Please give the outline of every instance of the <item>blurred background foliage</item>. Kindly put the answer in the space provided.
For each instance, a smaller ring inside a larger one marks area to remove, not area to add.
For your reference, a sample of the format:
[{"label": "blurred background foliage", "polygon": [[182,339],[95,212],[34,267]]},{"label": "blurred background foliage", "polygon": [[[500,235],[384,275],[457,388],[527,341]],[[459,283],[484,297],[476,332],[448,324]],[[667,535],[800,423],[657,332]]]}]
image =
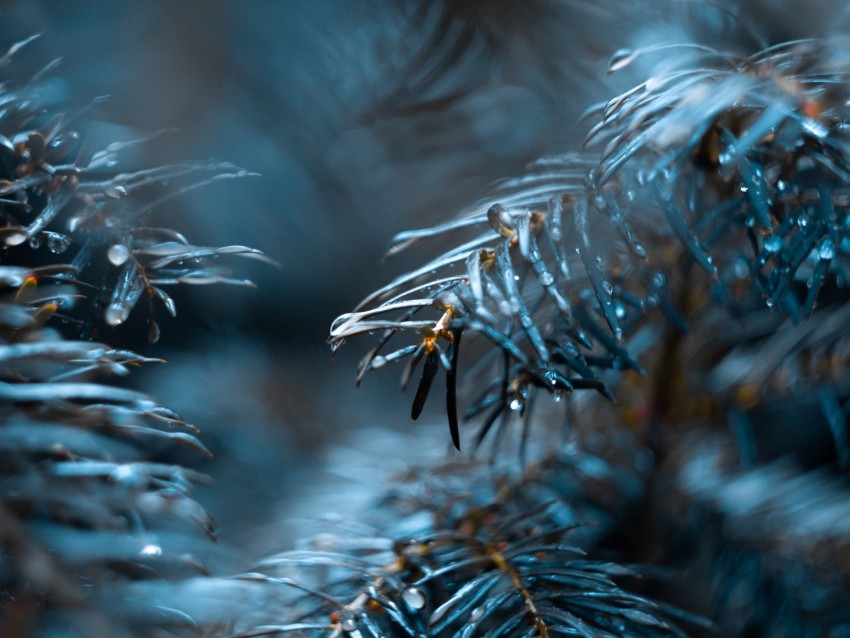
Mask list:
[{"label": "blurred background foliage", "polygon": [[[178,318],[163,324],[163,340],[153,347],[144,341],[146,331],[132,321],[102,336],[111,343],[170,360],[137,376],[138,383],[202,430],[202,438],[217,458],[192,465],[213,476],[214,486],[198,488],[198,498],[219,520],[225,555],[220,570],[236,569],[303,536],[308,520],[319,515],[353,516],[375,492],[375,458],[384,459],[379,481],[416,462],[441,457],[446,447],[442,412],[436,407],[415,427],[406,420],[409,398],[399,395],[393,378],[371,378],[356,392],[351,378],[360,350],[344,348],[332,362],[325,343],[330,320],[422,257],[415,250],[380,265],[390,238],[398,232],[444,221],[479,197],[493,180],[520,173],[531,160],[577,146],[586,130],[575,124],[586,105],[619,93],[642,79],[647,69],[638,63],[613,77],[604,74],[615,50],[663,41],[701,40],[752,48],[847,28],[843,2],[723,2],[532,0],[527,2],[287,0],[192,1],[142,0],[22,1],[0,3],[0,41],[6,45],[41,32],[8,69],[13,78],[26,79],[55,57],[63,60],[52,74],[58,101],[74,110],[99,96],[89,133],[106,142],[163,131],[137,150],[141,165],[210,158],[229,161],[262,176],[211,185],[157,208],[154,221],[181,230],[201,245],[246,244],[260,249],[281,265],[247,264],[239,271],[258,283],[258,289],[178,289]],[[464,24],[436,49],[449,52],[459,42],[459,53],[437,61],[425,55],[446,12]]]},{"label": "blurred background foliage", "polygon": [[[181,230],[199,244],[237,243],[255,246],[280,263],[280,270],[247,263],[239,272],[257,282],[259,289],[175,290],[178,319],[164,322],[161,343],[148,347],[141,323],[132,321],[103,337],[170,360],[168,366],[142,371],[153,394],[203,428],[204,438],[215,454],[216,485],[207,502],[224,529],[270,519],[269,505],[292,490],[286,476],[304,463],[303,449],[350,436],[377,455],[388,437],[373,428],[366,444],[351,427],[383,425],[405,429],[405,398],[376,378],[356,392],[351,381],[356,349],[343,349],[332,362],[325,343],[329,321],[418,255],[405,255],[381,266],[382,255],[394,233],[450,217],[498,178],[517,173],[536,156],[557,151],[581,137],[574,120],[600,87],[609,48],[586,27],[590,21],[600,30],[618,13],[570,3],[538,2],[479,14],[495,40],[476,43],[441,69],[422,68],[416,57],[426,51],[442,10],[438,3],[305,1],[249,2],[8,2],[3,5],[0,37],[10,43],[37,32],[44,35],[20,53],[9,72],[24,79],[55,58],[62,59],[52,76],[58,100],[74,109],[105,95],[94,107],[92,134],[105,143],[163,131],[137,150],[140,165],[214,157],[260,173],[261,177],[207,186],[156,209],[152,222]],[[230,479],[252,484],[257,496],[245,499],[246,485],[227,487]],[[443,449],[436,431],[430,445]]]}]

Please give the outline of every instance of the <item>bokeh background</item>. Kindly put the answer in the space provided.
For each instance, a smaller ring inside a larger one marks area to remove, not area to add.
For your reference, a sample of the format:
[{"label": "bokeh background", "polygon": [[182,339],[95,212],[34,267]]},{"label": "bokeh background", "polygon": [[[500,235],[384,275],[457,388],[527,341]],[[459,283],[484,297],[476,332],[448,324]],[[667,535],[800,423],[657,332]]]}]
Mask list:
[{"label": "bokeh background", "polygon": [[6,46],[37,32],[43,35],[21,53],[8,73],[24,79],[57,57],[62,63],[49,75],[71,112],[104,95],[90,113],[99,123],[92,134],[123,139],[163,131],[139,150],[148,165],[207,158],[230,161],[262,176],[214,184],[158,208],[151,223],[177,228],[199,244],[246,244],[259,248],[281,265],[279,269],[247,261],[236,266],[258,283],[258,289],[206,288],[177,291],[178,319],[163,323],[163,341],[148,347],[137,325],[121,326],[110,339],[168,359],[169,365],[146,370],[134,381],[199,425],[217,460],[200,465],[216,482],[200,498],[220,521],[222,542],[233,554],[233,565],[285,546],[307,529],[305,521],[326,514],[349,516],[375,491],[376,484],[407,464],[446,454],[447,438],[438,402],[415,425],[407,420],[409,398],[398,392],[395,373],[375,374],[355,391],[353,370],[365,344],[349,344],[332,360],[325,341],[331,320],[422,256],[423,252],[380,261],[394,233],[448,219],[483,195],[491,181],[519,173],[530,160],[576,147],[586,128],[576,122],[586,106],[634,83],[642,74],[641,64],[611,78],[604,73],[615,50],[667,41],[708,41],[746,47],[824,33],[835,28],[841,2],[751,2],[708,4],[697,2],[474,1],[224,0],[76,0],[0,2],[0,42]]}]

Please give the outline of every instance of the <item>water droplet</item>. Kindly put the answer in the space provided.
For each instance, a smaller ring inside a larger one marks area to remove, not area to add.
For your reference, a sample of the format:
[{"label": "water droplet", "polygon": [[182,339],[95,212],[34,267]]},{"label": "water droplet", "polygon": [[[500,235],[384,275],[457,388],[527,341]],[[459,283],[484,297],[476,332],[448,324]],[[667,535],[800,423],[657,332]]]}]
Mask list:
[{"label": "water droplet", "polygon": [[735,275],[737,279],[744,279],[748,276],[749,272],[749,265],[746,259],[740,258],[735,261],[734,268]]},{"label": "water droplet", "polygon": [[773,308],[775,301],[772,297],[767,297],[765,301],[766,304],[768,308]]},{"label": "water droplet", "polygon": [[117,199],[126,195],[128,191],[124,186],[121,185],[109,186],[105,191],[105,194],[110,197]]},{"label": "water droplet", "polygon": [[49,231],[46,231],[47,237],[47,244],[49,251],[55,254],[60,254],[66,251],[70,244],[70,238],[62,234]]},{"label": "water droplet", "polygon": [[421,609],[425,606],[426,600],[424,593],[419,589],[415,587],[408,587],[403,591],[402,596],[403,600],[413,609]]},{"label": "water droplet", "polygon": [[38,236],[33,236],[29,238],[29,245],[33,250],[37,250],[41,245],[41,240]]},{"label": "water droplet", "polygon": [[352,632],[357,630],[356,621],[351,617],[346,617],[341,620],[342,629],[348,632]]},{"label": "water droplet", "polygon": [[763,246],[765,251],[769,253],[776,253],[781,249],[782,245],[782,240],[780,236],[772,235],[766,238],[765,238]]},{"label": "water droplet", "polygon": [[149,343],[154,344],[159,342],[161,336],[161,332],[158,323],[155,321],[150,321],[148,332],[148,339]]},{"label": "water droplet", "polygon": [[633,49],[623,48],[616,51],[610,59],[608,69],[608,73],[612,73],[626,66],[632,62],[636,56],[636,52]]},{"label": "water droplet", "polygon": [[21,244],[27,240],[27,234],[22,230],[20,231],[16,231],[8,235],[5,239],[5,244],[8,246],[16,246]]},{"label": "water droplet", "polygon": [[520,280],[520,276],[518,275],[514,275],[514,280],[518,281]]},{"label": "water droplet", "polygon": [[828,238],[823,239],[818,248],[818,255],[821,260],[830,260],[835,257],[836,249],[835,244],[832,239]]},{"label": "water droplet", "polygon": [[539,280],[542,286],[551,286],[554,282],[554,278],[549,272],[544,272],[539,275]]},{"label": "water droplet", "polygon": [[746,186],[742,185],[741,187],[740,185],[740,190],[743,194],[744,193],[748,192],[749,188]]},{"label": "water droplet", "polygon": [[160,556],[162,553],[162,548],[155,544],[148,544],[143,547],[140,551],[140,555],[145,556]]},{"label": "water droplet", "polygon": [[509,404],[509,409],[515,412],[520,411],[523,407],[523,402],[518,398],[513,398]]},{"label": "water droplet", "polygon": [[802,118],[802,127],[805,132],[819,139],[823,139],[829,135],[830,131],[828,127],[818,120],[811,118]]},{"label": "water droplet", "polygon": [[130,251],[128,247],[121,244],[115,244],[110,246],[107,252],[107,258],[114,266],[120,266],[126,262],[130,255]]},{"label": "water droplet", "polygon": [[507,210],[500,204],[495,204],[487,210],[487,217],[491,226],[496,232],[505,237],[514,237],[513,221]]},{"label": "water droplet", "polygon": [[476,622],[482,618],[485,610],[484,606],[479,606],[474,608],[470,614],[469,619],[469,623]]},{"label": "water droplet", "polygon": [[615,314],[618,319],[622,319],[625,318],[627,313],[624,305],[620,303],[615,303]]},{"label": "water droplet", "polygon": [[116,326],[124,322],[127,318],[129,314],[129,308],[119,303],[113,303],[108,306],[104,314],[104,317],[107,324],[112,326]]},{"label": "water droplet", "polygon": [[387,362],[385,357],[378,355],[373,358],[371,364],[371,369],[377,369],[383,367]]},{"label": "water droplet", "polygon": [[798,226],[802,228],[804,228],[808,226],[809,221],[808,216],[804,215],[800,215],[797,219],[796,221]]},{"label": "water droplet", "polygon": [[124,481],[128,479],[133,477],[134,473],[133,468],[129,465],[124,464],[117,467],[111,474],[112,478],[117,481]]},{"label": "water droplet", "polygon": [[666,278],[664,274],[659,272],[653,276],[653,285],[659,288],[663,287],[666,283]]},{"label": "water droplet", "polygon": [[609,295],[613,294],[614,290],[614,288],[610,281],[605,280],[602,284],[604,289],[608,295]]}]

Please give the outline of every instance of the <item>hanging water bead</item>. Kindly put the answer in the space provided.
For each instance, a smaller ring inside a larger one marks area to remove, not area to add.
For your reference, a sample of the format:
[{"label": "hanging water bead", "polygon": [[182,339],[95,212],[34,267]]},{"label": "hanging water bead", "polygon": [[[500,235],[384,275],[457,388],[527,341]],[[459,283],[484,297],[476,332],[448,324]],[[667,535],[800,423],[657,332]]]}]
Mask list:
[{"label": "hanging water bead", "polygon": [[117,326],[125,321],[136,304],[145,288],[144,281],[139,272],[139,265],[134,261],[126,263],[119,274],[117,283],[113,292],[112,299],[105,311],[104,318],[108,325]]},{"label": "hanging water bead", "polygon": [[127,195],[128,191],[126,187],[122,185],[114,185],[106,188],[105,193],[108,196],[115,199],[118,199]]},{"label": "hanging water bead", "polygon": [[140,555],[145,556],[160,556],[162,553],[162,549],[159,545],[153,544],[147,544],[139,551]]},{"label": "hanging water bead", "polygon": [[740,280],[744,280],[749,276],[750,270],[750,266],[747,260],[743,257],[739,257],[735,262],[733,267],[734,269],[735,277]]},{"label": "hanging water bead", "polygon": [[47,238],[47,246],[49,251],[55,254],[60,254],[66,251],[70,244],[70,238],[64,234],[51,231],[44,231],[43,233]]},{"label": "hanging water bead", "polygon": [[507,238],[513,238],[515,234],[513,219],[508,211],[500,204],[495,204],[487,210],[487,219],[493,229],[501,235]]},{"label": "hanging water bead", "polygon": [[109,305],[104,314],[104,318],[107,324],[113,326],[121,325],[128,317],[131,309],[128,305],[116,302]]},{"label": "hanging water bead", "polygon": [[126,262],[130,255],[130,251],[127,246],[120,244],[113,244],[107,251],[107,257],[110,262],[111,263],[116,266],[120,266]]},{"label": "hanging water bead", "polygon": [[831,238],[827,237],[822,240],[818,247],[818,257],[822,260],[830,260],[835,257],[836,249],[835,243]]},{"label": "hanging water bead", "polygon": [[27,240],[28,236],[26,232],[22,229],[19,231],[14,231],[7,235],[4,241],[7,246],[17,246],[21,244]]},{"label": "hanging water bead", "polygon": [[424,608],[426,601],[425,595],[419,588],[413,587],[407,587],[402,593],[402,597],[407,605],[414,609],[420,609]]},{"label": "hanging water bead", "polygon": [[764,250],[769,253],[776,253],[781,249],[782,245],[782,240],[779,236],[771,235],[764,240]]},{"label": "hanging water bead", "polygon": [[161,331],[157,321],[151,320],[148,327],[148,342],[152,344],[158,343],[161,337]]}]

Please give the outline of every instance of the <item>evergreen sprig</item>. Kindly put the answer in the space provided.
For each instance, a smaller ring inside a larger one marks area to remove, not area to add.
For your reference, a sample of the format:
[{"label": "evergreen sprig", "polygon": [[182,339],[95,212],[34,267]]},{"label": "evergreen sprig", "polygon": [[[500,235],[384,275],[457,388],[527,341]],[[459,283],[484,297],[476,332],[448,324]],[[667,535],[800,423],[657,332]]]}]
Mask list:
[{"label": "evergreen sprig", "polygon": [[[634,337],[656,308],[680,334],[711,304],[721,304],[740,317],[778,306],[795,322],[812,315],[826,281],[841,289],[845,282],[848,155],[846,146],[847,82],[836,47],[827,42],[802,41],[778,45],[749,57],[738,57],[697,46],[698,56],[670,66],[632,89],[587,111],[602,115],[587,137],[586,146],[605,146],[599,155],[587,150],[536,162],[525,177],[497,184],[490,197],[449,223],[396,236],[390,255],[424,238],[449,236],[454,247],[368,296],[356,310],[335,320],[329,337],[334,346],[361,332],[381,331],[383,337],[362,361],[357,375],[410,355],[405,380],[422,358],[426,361],[412,411],[415,419],[439,367],[446,369],[449,422],[454,444],[459,447],[456,401],[458,337],[464,333],[464,348],[475,352],[471,376],[490,380],[465,413],[469,417],[486,412],[480,436],[499,418],[513,411],[520,413],[541,388],[557,399],[575,389],[591,388],[608,395],[613,391],[605,369],[644,371],[640,355],[646,343]],[[660,47],[619,51],[612,59],[609,71],[618,71]],[[385,344],[399,331],[420,332],[419,342],[384,354]],[[472,335],[492,346],[474,351]],[[416,318],[436,310],[435,318]]]},{"label": "evergreen sprig", "polygon": [[[408,357],[404,384],[425,360],[411,415],[416,418],[439,370],[446,370],[448,419],[453,443],[460,448],[458,394],[467,397],[466,418],[484,415],[474,445],[494,430],[502,436],[513,413],[524,417],[520,449],[525,445],[534,398],[542,390],[558,400],[581,388],[620,398],[616,411],[584,401],[572,424],[581,432],[634,427],[653,455],[641,512],[624,522],[625,556],[634,553],[688,570],[699,583],[694,592],[667,592],[667,597],[715,619],[728,635],[816,635],[842,627],[847,571],[831,550],[840,546],[845,485],[828,472],[849,468],[846,323],[850,156],[847,138],[849,91],[844,43],[828,38],[783,43],[746,56],[698,45],[672,44],[618,51],[609,62],[610,74],[667,52],[657,70],[637,86],[587,110],[585,116],[598,118],[580,149],[533,163],[524,177],[497,183],[488,197],[445,224],[397,235],[389,251],[390,256],[421,240],[444,241],[442,254],[369,295],[357,308],[334,321],[329,340],[335,348],[354,335],[375,332],[381,337],[360,363],[356,376]],[[729,427],[736,441],[717,456],[691,440],[691,449],[671,446],[678,430]],[[411,345],[390,347],[404,332],[416,334]],[[810,587],[816,600],[793,594],[795,587]],[[572,495],[571,506],[587,500],[587,492]],[[808,474],[805,469],[825,464],[833,467]],[[752,613],[736,615],[741,605],[752,605]],[[820,568],[825,553],[835,569]],[[739,561],[748,561],[747,574],[738,573]],[[785,454],[794,462],[771,463]],[[824,496],[812,504],[813,489]],[[484,602],[498,607],[498,596]]]},{"label": "evergreen sprig", "polygon": [[[482,464],[461,463],[415,471],[394,484],[373,517],[376,528],[348,530],[317,536],[306,548],[284,552],[262,561],[255,570],[238,578],[291,591],[280,607],[285,622],[254,627],[234,634],[234,638],[286,635],[382,636],[575,635],[590,637],[615,636],[686,636],[677,623],[705,626],[704,620],[640,595],[618,584],[619,579],[639,579],[645,575],[641,566],[626,566],[592,557],[596,546],[641,492],[641,475],[627,462],[615,465],[594,454],[574,451],[551,456],[519,477],[499,474]],[[595,481],[606,483],[604,494],[593,495]]]},{"label": "evergreen sprig", "polygon": [[[153,300],[158,299],[170,315],[176,314],[175,303],[161,286],[177,284],[250,283],[233,277],[217,263],[222,255],[240,255],[266,259],[259,251],[241,246],[214,248],[193,245],[178,231],[146,226],[146,215],[163,201],[213,181],[249,175],[235,166],[214,162],[195,162],[121,172],[123,150],[136,142],[114,143],[99,151],[68,126],[73,118],[50,114],[50,95],[37,76],[24,86],[0,85],[0,327],[0,587],[0,623],[6,636],[26,636],[57,630],[112,637],[126,630],[127,608],[103,603],[106,594],[136,581],[178,581],[208,573],[198,556],[198,537],[215,540],[215,522],[193,498],[193,484],[209,480],[204,475],[164,460],[163,450],[184,445],[201,456],[211,456],[197,437],[198,429],[145,394],[105,381],[104,377],[126,376],[134,366],[161,361],[87,339],[109,327],[123,323],[143,297],[148,301],[149,340],[156,341],[160,331],[153,315]],[[132,612],[146,608],[150,626],[185,623],[185,613],[142,601]],[[12,47],[0,60],[1,69],[29,39]],[[167,191],[154,190],[169,181]]]}]

